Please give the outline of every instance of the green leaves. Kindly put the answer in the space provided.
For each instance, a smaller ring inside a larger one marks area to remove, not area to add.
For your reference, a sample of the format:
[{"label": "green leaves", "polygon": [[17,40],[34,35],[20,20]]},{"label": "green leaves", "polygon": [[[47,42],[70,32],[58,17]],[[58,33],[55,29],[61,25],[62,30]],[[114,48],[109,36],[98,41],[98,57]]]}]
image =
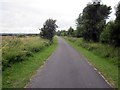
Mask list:
[{"label": "green leaves", "polygon": [[104,30],[101,34],[100,39],[102,42],[111,44],[117,47],[119,47],[120,45],[120,4],[119,2],[117,7],[116,14],[116,20],[114,21],[107,22],[109,23],[107,24]]},{"label": "green leaves", "polygon": [[47,21],[43,24],[43,28],[39,29],[41,30],[40,35],[41,37],[49,40],[52,41],[53,37],[55,33],[56,28],[59,27],[55,24],[56,22],[56,20],[50,19],[46,20]]},{"label": "green leaves", "polygon": [[108,17],[108,16],[111,12],[110,13],[111,7],[107,7],[106,5],[98,5],[88,4],[84,9],[82,14],[80,14],[77,20],[77,28],[78,30],[81,34],[84,39],[88,41],[95,41],[93,42],[99,41],[99,39],[101,31],[103,31],[104,25],[105,27],[105,22]]},{"label": "green leaves", "polygon": [[120,22],[120,3],[119,1],[116,11],[116,22]]},{"label": "green leaves", "polygon": [[67,36],[73,36],[74,32],[74,30],[71,26],[68,30],[67,34],[69,35]]}]

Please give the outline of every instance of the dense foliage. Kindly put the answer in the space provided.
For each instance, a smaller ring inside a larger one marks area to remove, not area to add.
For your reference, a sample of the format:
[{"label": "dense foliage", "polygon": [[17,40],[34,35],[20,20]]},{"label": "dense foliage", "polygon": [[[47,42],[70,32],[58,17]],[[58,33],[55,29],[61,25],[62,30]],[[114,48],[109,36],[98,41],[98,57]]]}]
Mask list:
[{"label": "dense foliage", "polygon": [[73,36],[74,32],[74,30],[71,26],[68,30],[67,35],[69,36]]},{"label": "dense foliage", "polygon": [[77,38],[83,37],[83,39],[87,41],[100,42],[107,44],[114,45],[112,46],[119,47],[120,45],[120,2],[119,2],[116,9],[116,19],[114,21],[110,21],[106,23],[107,18],[108,20],[109,15],[111,12],[111,7],[106,5],[100,4],[101,3],[97,4],[88,4],[83,10],[83,12],[79,14],[78,19],[77,17],[76,22],[77,26],[75,31],[71,26],[68,30],[62,30],[57,32],[57,35],[66,36],[79,37]]},{"label": "dense foliage", "polygon": [[100,41],[103,43],[109,43],[110,45],[111,40],[110,40],[112,29],[113,31],[114,26],[114,22],[113,21],[109,21],[111,22],[108,22],[106,26],[100,36]]},{"label": "dense foliage", "polygon": [[54,34],[55,36],[55,31],[58,26],[54,23],[56,23],[56,20],[50,19],[46,20],[46,21],[43,26],[40,30],[41,31],[40,34],[41,37],[49,40],[52,41]]},{"label": "dense foliage", "polygon": [[81,35],[85,40],[90,41],[99,41],[99,38],[100,34],[102,31],[105,25],[106,19],[107,19],[109,14],[110,14],[111,7],[109,7],[105,5],[100,4],[96,5],[92,4],[88,4],[83,10],[83,13],[79,15],[78,19],[77,20],[77,30],[80,30],[78,31],[82,34]]},{"label": "dense foliage", "polygon": [[103,43],[108,43],[113,45],[117,47],[119,47],[120,45],[120,3],[119,3],[116,10],[116,17],[115,21],[112,21],[108,22],[108,23],[104,29],[104,30],[101,34],[101,38],[100,38]]}]

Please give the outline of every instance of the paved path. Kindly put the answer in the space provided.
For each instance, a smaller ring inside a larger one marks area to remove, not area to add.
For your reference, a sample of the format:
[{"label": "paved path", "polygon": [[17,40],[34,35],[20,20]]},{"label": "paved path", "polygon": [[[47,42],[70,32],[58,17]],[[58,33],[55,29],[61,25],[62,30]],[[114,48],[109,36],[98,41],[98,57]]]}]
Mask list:
[{"label": "paved path", "polygon": [[110,87],[98,73],[98,72],[94,70],[92,66],[90,66],[84,58],[73,48],[62,39],[58,37],[58,46],[56,50],[49,59],[43,67],[43,68],[38,70],[38,72],[34,76],[29,83],[28,82],[27,88],[110,88]]}]

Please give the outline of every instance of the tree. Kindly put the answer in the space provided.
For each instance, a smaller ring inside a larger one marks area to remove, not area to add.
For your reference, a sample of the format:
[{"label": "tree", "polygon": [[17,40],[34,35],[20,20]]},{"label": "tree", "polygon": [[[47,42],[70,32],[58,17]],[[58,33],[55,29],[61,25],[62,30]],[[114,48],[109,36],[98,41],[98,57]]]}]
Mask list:
[{"label": "tree", "polygon": [[108,24],[106,26],[104,30],[101,34],[100,38],[102,42],[111,44],[117,47],[119,47],[120,45],[120,4],[119,2],[116,10],[116,18],[114,22],[112,21],[108,22]]},{"label": "tree", "polygon": [[89,4],[83,9],[83,13],[79,15],[78,19],[77,20],[77,29],[84,39],[88,41],[92,41],[91,40],[95,42],[98,41],[99,41],[100,34],[102,31],[105,25],[106,21],[106,20],[108,17],[108,16],[111,12],[110,13],[111,7],[107,7],[106,5],[98,4],[99,5]]},{"label": "tree", "polygon": [[115,23],[113,29],[112,31],[111,29],[111,38],[110,36],[111,40],[112,44],[113,44],[118,47],[120,46],[120,1],[117,6],[116,12],[116,16]]},{"label": "tree", "polygon": [[100,36],[100,40],[102,43],[106,43],[110,44],[111,43],[111,39],[110,36],[111,38],[111,33],[114,28],[114,21],[109,21],[111,22],[108,22],[106,26],[102,32]]},{"label": "tree", "polygon": [[120,1],[117,6],[116,15],[116,20],[115,21],[116,27],[114,29],[114,33],[113,31],[114,35],[111,36],[114,36],[115,41],[114,39],[116,46],[120,46]]},{"label": "tree", "polygon": [[68,34],[67,32],[68,36],[73,36],[74,32],[74,30],[71,26],[68,30]]},{"label": "tree", "polygon": [[116,10],[116,22],[118,22],[119,24],[120,20],[120,2],[119,2],[117,7]]},{"label": "tree", "polygon": [[55,34],[56,28],[59,27],[55,24],[56,22],[56,20],[50,19],[46,20],[46,21],[43,25],[43,27],[39,30],[41,31],[40,34],[41,37],[49,40],[52,41],[53,37]]},{"label": "tree", "polygon": [[60,36],[61,35],[61,31],[59,29],[56,33],[56,35]]}]

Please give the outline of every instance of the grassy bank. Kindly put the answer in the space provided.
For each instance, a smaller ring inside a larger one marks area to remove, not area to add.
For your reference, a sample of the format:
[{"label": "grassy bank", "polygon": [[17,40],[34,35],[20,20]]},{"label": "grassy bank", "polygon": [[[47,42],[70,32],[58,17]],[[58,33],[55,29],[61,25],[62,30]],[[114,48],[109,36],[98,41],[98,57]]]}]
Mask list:
[{"label": "grassy bank", "polygon": [[[43,65],[44,61],[52,54],[55,49],[57,45],[57,38],[54,38],[54,42],[51,44],[45,44],[50,42],[48,42],[48,41],[36,38],[39,39],[35,41],[36,37],[31,37],[35,39],[31,40],[30,39],[30,43],[29,40],[24,41],[28,46],[25,47],[27,48],[25,49],[30,50],[30,52],[31,52],[29,57],[25,58],[21,61],[13,64],[11,64],[11,66],[6,68],[2,73],[2,79],[3,79],[2,84],[3,86],[1,87],[6,88],[23,88],[28,82],[33,74],[35,74],[36,70],[42,65]],[[35,44],[34,49],[32,45]],[[19,38],[22,39],[24,40],[24,38]],[[31,49],[26,49],[28,48],[29,48]]]},{"label": "grassy bank", "polygon": [[43,48],[50,45],[51,43],[49,41],[36,36],[37,37],[28,36],[24,37],[12,36],[2,36],[2,49],[1,47],[2,53],[2,68],[3,70],[8,67],[11,67],[13,64],[18,63],[22,61],[27,59],[27,58],[32,56],[33,54],[37,52],[42,51]]},{"label": "grassy bank", "polygon": [[[90,63],[99,70],[102,74],[114,88],[117,88],[118,86],[118,62],[117,63],[118,55],[117,57],[118,53],[116,48],[116,50],[114,49],[112,49],[114,48],[110,46],[106,46],[98,43],[92,43],[91,41],[91,43],[83,41],[81,38],[74,38],[64,37],[67,42],[71,45],[77,50],[84,56],[85,56]],[[112,56],[109,54],[108,53],[108,52],[113,54]]]}]

